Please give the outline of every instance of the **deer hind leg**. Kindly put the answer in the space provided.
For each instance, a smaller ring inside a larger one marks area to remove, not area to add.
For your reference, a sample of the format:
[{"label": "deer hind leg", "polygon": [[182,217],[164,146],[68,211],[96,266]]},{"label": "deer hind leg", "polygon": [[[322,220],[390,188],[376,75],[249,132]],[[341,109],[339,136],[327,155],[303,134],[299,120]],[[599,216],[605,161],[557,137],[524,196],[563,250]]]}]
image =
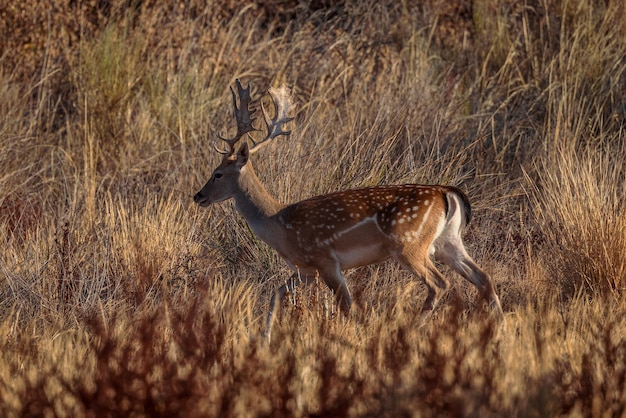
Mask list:
[{"label": "deer hind leg", "polygon": [[435,258],[453,269],[465,279],[471,283],[479,290],[480,294],[489,304],[491,308],[496,310],[497,314],[503,318],[503,312],[491,278],[480,268],[468,254],[462,242],[458,237],[447,241],[444,245],[438,248],[435,252]]},{"label": "deer hind leg", "polygon": [[421,280],[426,285],[428,293],[421,312],[426,313],[431,311],[435,308],[441,297],[446,292],[449,287],[449,283],[441,273],[436,268],[428,257],[418,259],[404,254],[398,254],[393,257],[406,269]]}]

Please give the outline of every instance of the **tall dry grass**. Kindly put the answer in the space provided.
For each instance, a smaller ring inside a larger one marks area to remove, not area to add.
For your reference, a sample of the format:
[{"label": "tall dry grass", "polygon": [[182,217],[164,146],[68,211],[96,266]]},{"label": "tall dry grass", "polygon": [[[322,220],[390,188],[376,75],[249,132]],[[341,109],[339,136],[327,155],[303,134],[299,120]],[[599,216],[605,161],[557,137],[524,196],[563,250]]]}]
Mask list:
[{"label": "tall dry grass", "polygon": [[[626,405],[625,287],[626,213],[624,205],[626,94],[626,17],[623,2],[582,0],[437,2],[259,2],[247,5],[226,1],[166,3],[156,0],[148,2],[0,3],[0,233],[0,414],[4,416],[441,416],[622,416]],[[469,192],[475,214],[465,236],[472,255],[494,277],[508,321],[500,327],[475,304],[475,289],[458,280],[429,321],[418,320],[424,290],[395,264],[364,267],[347,275],[356,306],[349,318],[336,317],[328,290],[319,285],[296,293],[283,311],[269,344],[259,338],[270,294],[289,274],[278,256],[252,234],[229,202],[200,210],[190,200],[220,159],[212,148],[218,134],[232,129],[229,88],[236,76],[252,83],[255,96],[283,82],[294,87],[298,108],[292,136],[267,147],[253,162],[269,191],[286,202],[349,187],[406,182],[454,184]]]}]

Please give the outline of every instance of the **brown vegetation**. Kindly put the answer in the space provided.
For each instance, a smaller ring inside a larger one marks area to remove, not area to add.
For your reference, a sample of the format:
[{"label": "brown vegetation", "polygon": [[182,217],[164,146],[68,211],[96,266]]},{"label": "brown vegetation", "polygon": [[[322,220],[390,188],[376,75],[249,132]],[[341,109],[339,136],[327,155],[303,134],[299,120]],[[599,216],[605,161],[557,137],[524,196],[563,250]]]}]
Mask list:
[{"label": "brown vegetation", "polygon": [[[622,0],[355,2],[262,1],[244,6],[235,1],[21,1],[0,0],[0,249],[0,416],[623,416],[626,409],[626,207],[626,62],[626,11]],[[346,276],[356,303],[348,319],[334,315],[331,295],[321,286],[292,295],[267,345],[260,337],[270,294],[289,274],[279,257],[254,237],[228,202],[201,210],[190,199],[220,160],[212,147],[218,135],[232,125],[228,88],[238,76],[259,92],[283,82],[294,87],[298,110],[291,137],[264,148],[255,158],[257,172],[272,193],[286,202],[349,187],[409,182],[459,185],[470,196],[475,214],[465,239],[475,260],[494,276],[507,321],[500,327],[475,303],[475,290],[458,279],[438,310],[424,323],[418,315],[425,292],[394,264],[357,269]]]}]

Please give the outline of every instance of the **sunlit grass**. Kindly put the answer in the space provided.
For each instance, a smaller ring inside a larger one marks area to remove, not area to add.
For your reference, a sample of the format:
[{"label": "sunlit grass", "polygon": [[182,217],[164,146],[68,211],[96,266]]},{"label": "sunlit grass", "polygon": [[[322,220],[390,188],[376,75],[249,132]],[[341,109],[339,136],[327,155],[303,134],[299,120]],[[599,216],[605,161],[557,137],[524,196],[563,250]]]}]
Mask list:
[{"label": "sunlit grass", "polygon": [[[127,8],[118,4],[97,16],[67,6],[51,13],[33,6],[31,21],[6,11],[19,26],[4,38],[16,48],[0,53],[0,318],[0,415],[5,416],[557,416],[621,416],[626,408],[625,284],[626,222],[624,175],[626,104],[626,23],[621,2],[553,1],[522,7],[516,2],[424,2],[420,4],[367,2],[315,8],[300,2],[245,5],[226,1],[205,4]],[[498,326],[476,301],[476,291],[447,269],[453,286],[436,311],[424,321],[419,314],[425,290],[394,263],[361,268],[346,274],[355,304],[348,318],[337,315],[330,292],[321,284],[291,295],[274,328],[271,343],[261,338],[270,295],[290,274],[278,255],[253,235],[230,202],[199,209],[191,200],[221,158],[213,149],[217,136],[234,130],[228,86],[238,77],[252,84],[255,98],[282,82],[292,86],[298,106],[291,137],[278,139],[253,157],[258,175],[273,195],[285,202],[352,187],[409,182],[452,184],[466,190],[473,204],[473,220],[465,234],[469,252],[494,278],[507,321]]]}]

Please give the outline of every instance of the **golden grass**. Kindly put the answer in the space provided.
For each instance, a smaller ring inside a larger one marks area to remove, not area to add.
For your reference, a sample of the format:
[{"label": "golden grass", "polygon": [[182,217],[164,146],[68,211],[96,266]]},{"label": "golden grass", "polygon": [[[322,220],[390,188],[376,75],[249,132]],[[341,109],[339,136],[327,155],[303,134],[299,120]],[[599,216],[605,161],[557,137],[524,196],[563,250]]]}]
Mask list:
[{"label": "golden grass", "polygon": [[[626,120],[626,21],[623,2],[562,1],[526,2],[374,2],[259,2],[245,6],[226,1],[168,3],[157,0],[131,6],[120,0],[93,7],[52,2],[49,6],[2,5],[0,56],[0,304],[0,416],[623,416],[626,409],[626,302],[625,124]],[[293,85],[298,105],[292,136],[268,146],[255,159],[256,170],[270,192],[286,202],[349,187],[406,182],[457,184],[469,193],[475,214],[465,236],[471,255],[494,276],[507,318],[501,327],[475,303],[476,290],[457,279],[439,309],[425,322],[418,318],[425,291],[395,264],[372,265],[347,274],[355,305],[348,319],[337,316],[328,290],[321,285],[295,293],[279,317],[269,344],[260,337],[271,292],[287,278],[287,267],[271,249],[254,237],[229,202],[201,210],[190,199],[219,161],[212,147],[218,134],[233,129],[228,88],[237,76],[250,83],[257,98],[271,85]]]}]

